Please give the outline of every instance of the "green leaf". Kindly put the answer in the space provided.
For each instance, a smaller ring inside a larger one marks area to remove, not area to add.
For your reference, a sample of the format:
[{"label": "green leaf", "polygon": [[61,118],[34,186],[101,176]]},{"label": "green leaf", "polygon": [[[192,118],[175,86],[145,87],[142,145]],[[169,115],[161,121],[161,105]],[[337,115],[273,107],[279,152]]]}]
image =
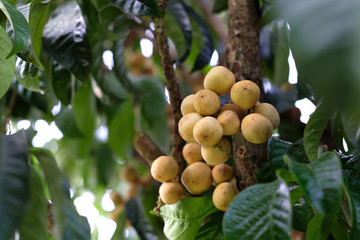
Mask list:
[{"label": "green leaf", "polygon": [[223,11],[227,10],[228,6],[228,1],[219,0],[215,0],[214,3],[212,11],[214,13],[219,13]]},{"label": "green leaf", "polygon": [[15,72],[16,79],[27,89],[28,89],[32,91],[41,91],[41,89],[39,83],[38,69],[33,63],[24,61],[20,58],[17,58]]},{"label": "green leaf", "polygon": [[339,205],[342,195],[342,181],[341,164],[338,155],[333,152],[327,152],[320,156],[320,158],[309,164],[303,164],[289,159],[291,172],[294,174],[300,186],[304,189],[306,197],[307,197],[318,212],[324,216],[332,216],[336,215],[339,209]]},{"label": "green leaf", "polygon": [[1,78],[0,85],[0,98],[2,98],[9,88],[14,77],[15,71],[15,56],[13,56],[9,58],[5,57],[9,54],[11,47],[11,42],[8,36],[5,31],[1,26],[0,29],[0,80]]},{"label": "green leaf", "polygon": [[52,88],[56,97],[60,100],[60,102],[66,106],[70,104],[72,99],[72,79],[71,72],[64,68],[60,65],[56,63],[53,64],[52,75],[52,79],[51,77],[52,83]]},{"label": "green leaf", "polygon": [[321,137],[326,126],[333,113],[334,109],[329,106],[327,102],[320,101],[317,106],[315,112],[311,115],[309,120],[305,128],[304,133],[304,147],[306,154],[310,161],[313,161],[318,158],[318,150]]},{"label": "green leaf", "polygon": [[116,220],[116,229],[112,237],[112,239],[120,240],[124,240],[125,239],[124,235],[124,231],[127,218],[126,219],[125,211],[122,211],[119,215]]},{"label": "green leaf", "polygon": [[27,207],[29,196],[29,176],[28,153],[25,132],[21,131],[12,135],[0,135],[0,223],[0,240],[9,240],[22,219]]},{"label": "green leaf", "polygon": [[219,211],[215,213],[210,217],[210,220],[206,221],[204,225],[202,225],[202,226],[198,232],[196,238],[196,240],[223,240],[224,238],[223,232],[222,229],[222,222],[224,213],[221,211]]},{"label": "green leaf", "polygon": [[327,239],[328,235],[329,235],[329,231],[322,231],[322,227],[324,218],[321,214],[316,214],[309,223],[308,229],[306,233],[306,239],[317,240],[323,240]]},{"label": "green leaf", "polygon": [[12,27],[13,35],[13,40],[12,38],[13,45],[11,50],[8,54],[6,58],[8,58],[19,52],[20,52],[25,48],[29,41],[30,35],[29,30],[29,26],[24,16],[12,5],[5,0],[0,0],[0,10],[5,14],[9,21]]},{"label": "green leaf", "polygon": [[349,202],[351,213],[352,220],[352,224],[351,239],[355,240],[360,238],[360,172],[353,169],[347,169],[345,170],[344,171],[344,181],[345,183],[347,196],[349,197]]},{"label": "green leaf", "polygon": [[18,229],[19,229],[20,239],[31,240],[48,240],[48,228],[47,224],[48,214],[48,210],[47,201],[44,195],[44,191],[41,180],[35,170],[31,168],[30,175],[30,202],[26,213]]},{"label": "green leaf", "polygon": [[86,27],[84,19],[80,9],[76,2],[67,2],[56,8],[56,9],[51,15],[43,31],[43,41],[45,53],[50,57],[51,57],[68,69],[78,78],[82,80],[87,79],[91,69],[91,62],[92,58],[89,44],[86,31]]},{"label": "green leaf", "polygon": [[70,198],[67,198],[65,203],[63,207],[66,215],[66,223],[64,233],[64,239],[81,240],[89,240],[91,239],[90,234],[90,227],[88,221],[85,217],[79,215],[71,201]]},{"label": "green leaf", "polygon": [[133,106],[132,101],[128,100],[121,105],[120,109],[117,114],[116,114],[108,125],[109,130],[109,134],[108,143],[110,147],[120,158],[125,159],[132,154],[133,146],[133,140],[135,132]]},{"label": "green leaf", "polygon": [[337,113],[333,115],[333,116],[330,120],[331,132],[333,136],[336,143],[336,146],[344,153],[346,152],[343,145],[343,140],[345,136],[344,128],[343,125],[342,120],[342,116],[341,112],[337,112]]},{"label": "green leaf", "polygon": [[115,6],[119,8],[125,13],[134,15],[145,16],[157,17],[161,17],[164,15],[163,14],[160,8],[155,0],[107,0]]},{"label": "green leaf", "polygon": [[55,117],[55,122],[58,127],[61,131],[65,137],[75,138],[80,137],[84,137],[84,135],[80,130],[76,123],[74,115],[73,109],[67,107],[62,104],[61,105],[60,111]]},{"label": "green leaf", "polygon": [[233,200],[225,213],[223,223],[223,230],[227,239],[236,239],[241,240],[250,239],[254,240],[261,239],[290,239],[291,214],[290,197],[286,184],[280,180],[274,182],[254,185],[240,192]]},{"label": "green leaf", "polygon": [[206,196],[200,197],[190,197],[181,199],[180,201],[174,204],[162,206],[159,213],[164,220],[164,232],[167,238],[171,240],[176,239],[185,239],[190,240],[195,239],[200,228],[202,223],[206,217],[213,213],[218,211],[213,204],[212,199],[212,194],[210,191]]},{"label": "green leaf", "polygon": [[89,137],[93,136],[95,130],[96,124],[96,100],[94,95],[92,91],[91,85],[87,84],[86,86],[85,84],[80,88],[78,89],[75,95],[73,106],[73,109],[75,121],[80,130],[84,135]]},{"label": "green leaf", "polygon": [[[292,228],[294,229],[302,232],[306,232],[307,231],[308,223],[308,211],[309,207],[307,203],[304,199],[305,198],[301,198],[293,205],[292,212]],[[296,189],[300,189],[302,188],[298,188]]]},{"label": "green leaf", "polygon": [[342,120],[344,129],[347,136],[347,137],[353,146],[360,150],[360,112],[358,108],[355,106],[342,112]]}]

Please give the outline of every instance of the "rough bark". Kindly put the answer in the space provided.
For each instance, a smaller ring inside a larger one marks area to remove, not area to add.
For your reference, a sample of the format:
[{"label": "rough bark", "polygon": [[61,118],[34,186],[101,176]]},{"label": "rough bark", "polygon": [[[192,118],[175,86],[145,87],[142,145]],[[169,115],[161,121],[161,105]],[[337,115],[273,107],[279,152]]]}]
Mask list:
[{"label": "rough bark", "polygon": [[156,158],[160,156],[165,155],[157,145],[152,141],[150,137],[143,133],[136,138],[135,143],[135,148],[140,155],[148,162],[151,167],[151,164]]},{"label": "rough bark", "polygon": [[[260,21],[260,14],[258,1],[248,0],[229,0],[228,19],[229,30],[226,45],[226,56],[227,66],[235,75],[237,82],[245,79],[254,81],[260,87],[262,96],[263,98],[262,77],[259,43]],[[241,190],[257,183],[255,172],[267,162],[267,143],[261,144],[253,144],[246,141],[240,131],[233,136],[233,150],[237,183],[239,189]]]}]

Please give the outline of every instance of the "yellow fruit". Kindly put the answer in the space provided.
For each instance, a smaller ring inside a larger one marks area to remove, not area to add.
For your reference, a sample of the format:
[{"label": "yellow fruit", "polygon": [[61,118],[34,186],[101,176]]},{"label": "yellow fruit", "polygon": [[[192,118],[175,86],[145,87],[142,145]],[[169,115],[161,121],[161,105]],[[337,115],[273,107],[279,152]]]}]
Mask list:
[{"label": "yellow fruit", "polygon": [[231,180],[233,176],[233,168],[230,166],[224,163],[217,165],[212,169],[212,175],[213,179],[216,184],[219,184],[223,182],[227,182]]},{"label": "yellow fruit", "polygon": [[136,169],[132,167],[128,166],[124,166],[121,170],[120,174],[121,178],[122,178],[126,181],[130,183],[135,183],[139,182],[140,178],[138,173]]},{"label": "yellow fruit", "polygon": [[254,113],[258,113],[264,116],[269,119],[273,126],[273,129],[277,128],[279,125],[280,121],[280,117],[278,112],[274,106],[268,103],[260,103],[255,106],[252,111]]},{"label": "yellow fruit", "polygon": [[256,144],[265,143],[272,135],[273,130],[273,126],[270,121],[270,120],[263,116],[263,115],[256,113],[251,113],[244,118],[241,124],[241,131],[245,139],[250,142]]},{"label": "yellow fruit", "polygon": [[182,151],[183,156],[185,160],[188,164],[191,164],[195,162],[199,162],[203,160],[202,156],[201,155],[201,145],[197,143],[186,143]]},{"label": "yellow fruit", "polygon": [[223,129],[223,135],[229,136],[234,134],[239,131],[240,127],[240,120],[238,116],[235,112],[230,110],[227,110],[219,114],[218,118],[217,116],[217,121],[222,125]]},{"label": "yellow fruit", "polygon": [[239,107],[243,109],[251,109],[256,104],[259,99],[260,95],[260,90],[258,86],[253,82],[249,80],[243,80],[236,83],[232,86],[230,96],[233,103]]},{"label": "yellow fruit", "polygon": [[159,189],[159,193],[160,197],[164,203],[169,204],[173,204],[179,201],[183,196],[183,188],[181,184],[177,182],[163,182]]},{"label": "yellow fruit", "polygon": [[213,180],[212,181],[211,169],[206,163],[202,162],[195,162],[187,167],[183,172],[181,178],[182,183],[184,186],[190,193],[195,194],[199,194],[209,189],[211,185]]},{"label": "yellow fruit", "polygon": [[194,106],[197,112],[201,114],[206,116],[208,115],[212,115],[218,112],[220,108],[220,100],[217,94],[210,90],[205,89],[198,91],[195,95],[194,102]]},{"label": "yellow fruit", "polygon": [[195,125],[193,129],[193,135],[196,142],[202,145],[207,146],[213,146],[222,138],[223,134],[223,129],[221,125],[215,118],[208,116],[207,116],[198,121]]},{"label": "yellow fruit", "polygon": [[227,110],[231,110],[237,113],[238,116],[240,121],[246,116],[247,112],[247,110],[242,109],[234,104],[232,103],[229,103],[222,105],[219,111],[219,113],[221,113]]},{"label": "yellow fruit", "polygon": [[203,118],[199,113],[189,113],[185,115],[180,119],[178,126],[179,133],[184,140],[188,142],[195,142],[194,136],[193,133],[193,129],[195,125],[199,120]]},{"label": "yellow fruit", "polygon": [[235,78],[232,72],[228,69],[222,66],[216,66],[211,69],[207,74],[204,79],[204,88],[207,89],[211,90],[218,94],[218,95],[222,95],[228,93],[235,82]]},{"label": "yellow fruit", "polygon": [[178,165],[176,161],[173,157],[169,156],[160,156],[152,163],[151,168],[151,174],[153,178],[161,182],[165,182],[170,180],[176,177],[178,173]]},{"label": "yellow fruit", "polygon": [[223,163],[227,161],[231,152],[231,145],[229,141],[225,138],[222,138],[218,143],[213,146],[206,146],[202,145],[201,148],[201,154],[206,163],[212,166],[217,165]]},{"label": "yellow fruit", "polygon": [[181,103],[181,112],[183,116],[188,113],[196,112],[194,105],[195,94],[191,94],[184,98],[182,102]]},{"label": "yellow fruit", "polygon": [[239,192],[235,184],[231,182],[223,182],[218,185],[214,190],[212,199],[214,204],[216,208],[222,211],[226,211],[226,210],[230,204],[233,199],[237,194]]}]

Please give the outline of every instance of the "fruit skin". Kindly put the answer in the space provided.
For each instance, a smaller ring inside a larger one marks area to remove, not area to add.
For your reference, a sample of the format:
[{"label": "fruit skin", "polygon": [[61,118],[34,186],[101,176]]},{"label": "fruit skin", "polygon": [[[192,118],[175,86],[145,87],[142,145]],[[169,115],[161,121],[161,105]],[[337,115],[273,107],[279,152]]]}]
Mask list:
[{"label": "fruit skin", "polygon": [[181,177],[181,181],[184,187],[192,194],[199,194],[209,189],[212,184],[213,181],[211,173],[211,169],[206,163],[202,162],[195,162],[187,167],[183,172]]},{"label": "fruit skin", "polygon": [[260,103],[255,106],[252,111],[254,113],[258,113],[264,116],[269,119],[273,126],[273,129],[277,128],[279,125],[280,121],[280,117],[278,112],[274,106],[268,103]]},{"label": "fruit skin", "polygon": [[228,93],[235,82],[235,77],[233,73],[228,69],[222,66],[216,66],[211,69],[207,74],[204,79],[204,88],[207,89],[214,91],[216,94],[221,95]]},{"label": "fruit skin", "polygon": [[187,114],[188,113],[196,112],[194,105],[195,94],[191,94],[186,97],[185,97],[181,103],[181,112],[183,116]]},{"label": "fruit skin", "polygon": [[235,112],[230,110],[225,110],[227,111],[224,111],[218,115],[217,120],[222,126],[223,128],[223,133],[224,135],[229,136],[234,134],[239,131],[240,127],[240,120],[238,116]]},{"label": "fruit skin", "polygon": [[188,142],[196,142],[193,134],[193,130],[196,123],[204,117],[198,113],[188,113],[181,118],[178,125],[178,129],[179,133],[184,140]]},{"label": "fruit skin", "polygon": [[231,182],[223,182],[218,185],[214,190],[212,199],[214,204],[216,208],[222,211],[226,211],[226,210],[230,204],[233,199],[238,193],[239,192],[235,184]]},{"label": "fruit skin", "polygon": [[212,115],[218,112],[220,108],[221,103],[219,98],[217,94],[210,90],[205,89],[198,91],[195,95],[194,102],[194,106],[197,112],[205,116]]},{"label": "fruit skin", "polygon": [[176,177],[178,173],[178,165],[176,161],[173,157],[169,156],[160,156],[152,163],[151,168],[151,174],[153,178],[161,182],[165,182],[170,180]]},{"label": "fruit skin", "polygon": [[227,161],[231,152],[231,145],[229,141],[225,138],[222,138],[220,141],[213,146],[206,146],[202,145],[201,148],[201,154],[206,163],[212,166],[217,165],[223,163]]},{"label": "fruit skin", "polygon": [[219,111],[219,113],[221,113],[227,110],[231,110],[237,113],[238,116],[240,121],[246,116],[247,112],[247,110],[245,110],[239,107],[232,103],[229,103],[222,105]]},{"label": "fruit skin", "polygon": [[260,88],[253,82],[249,80],[243,80],[234,84],[231,89],[230,96],[231,99],[234,104],[243,109],[251,109],[256,104],[260,97]]},{"label": "fruit skin", "polygon": [[203,161],[203,159],[201,153],[201,145],[197,143],[186,143],[184,147],[183,148],[182,153],[185,160],[188,164],[193,164],[191,163]]},{"label": "fruit skin", "polygon": [[124,166],[121,170],[120,175],[124,180],[130,183],[137,183],[141,180],[140,179],[139,175],[136,169],[132,167],[128,166]]},{"label": "fruit skin", "polygon": [[233,168],[230,166],[224,163],[217,165],[212,169],[212,175],[213,179],[216,184],[219,184],[223,182],[227,182],[231,180],[232,180],[233,174]]},{"label": "fruit skin", "polygon": [[273,126],[270,121],[270,120],[263,116],[263,115],[256,113],[251,113],[244,118],[241,124],[241,131],[245,139],[250,142],[256,144],[265,143],[272,135],[273,130]]},{"label": "fruit skin", "polygon": [[182,185],[178,182],[163,182],[159,189],[159,193],[160,197],[164,203],[169,204],[173,204],[177,202],[182,199],[183,195],[183,189]]},{"label": "fruit skin", "polygon": [[223,134],[223,129],[220,123],[213,117],[207,116],[198,121],[195,125],[193,129],[193,135],[196,142],[202,145],[207,146],[213,146],[222,138]]}]

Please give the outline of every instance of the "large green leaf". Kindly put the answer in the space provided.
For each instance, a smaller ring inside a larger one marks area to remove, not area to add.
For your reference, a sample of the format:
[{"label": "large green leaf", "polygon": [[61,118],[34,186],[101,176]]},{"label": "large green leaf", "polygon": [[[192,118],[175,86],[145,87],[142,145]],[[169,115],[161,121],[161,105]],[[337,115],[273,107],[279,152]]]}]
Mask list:
[{"label": "large green leaf", "polygon": [[72,88],[73,90],[71,72],[57,63],[54,63],[52,67],[52,79],[51,77],[52,88],[55,95],[60,101],[60,102],[66,106],[70,104],[72,99]]},{"label": "large green leaf", "polygon": [[157,3],[157,1],[153,0],[108,0],[109,2],[118,7],[125,13],[134,15],[147,16],[157,17],[161,17],[164,15],[163,14]]},{"label": "large green leaf", "polygon": [[310,161],[313,161],[318,158],[318,150],[321,137],[325,128],[333,113],[334,109],[328,105],[328,103],[324,101],[320,101],[317,106],[315,112],[311,115],[309,120],[305,128],[304,133],[304,147],[306,154]]},{"label": "large green leaf", "polygon": [[18,229],[19,229],[20,239],[23,240],[48,240],[48,228],[47,224],[48,214],[48,210],[47,201],[44,195],[44,191],[41,180],[35,170],[31,168],[30,175],[30,202],[26,213]]},{"label": "large green leaf", "polygon": [[280,180],[269,183],[255,185],[248,188],[239,193],[233,200],[225,213],[223,223],[223,228],[226,239],[249,240],[247,239],[257,240],[274,239],[272,240],[285,239],[290,239],[291,215],[290,196],[286,184]]},{"label": "large green leaf", "polygon": [[15,72],[16,79],[27,89],[28,89],[32,91],[41,91],[40,85],[39,82],[38,69],[33,63],[24,61],[20,58],[17,58]]},{"label": "large green leaf", "polygon": [[132,154],[133,146],[133,140],[135,132],[134,125],[134,117],[133,106],[132,101],[128,100],[121,105],[120,109],[108,125],[109,130],[109,134],[108,143],[111,148],[120,158],[125,159]]},{"label": "large green leaf", "polygon": [[339,209],[339,205],[342,195],[342,179],[341,164],[338,155],[333,152],[327,152],[322,155],[315,161],[309,164],[303,164],[289,159],[290,169],[297,179],[300,186],[304,189],[306,197],[310,200],[311,203],[319,213],[325,216],[332,216],[336,215]]},{"label": "large green leaf", "polygon": [[12,27],[12,37],[13,45],[10,52],[7,54],[7,58],[21,51],[25,48],[28,43],[30,38],[29,27],[29,26],[24,16],[12,5],[5,0],[0,0],[0,10],[5,14],[9,21]]},{"label": "large green leaf", "polygon": [[329,234],[329,227],[327,231],[322,231],[322,227],[324,218],[321,214],[318,214],[314,216],[309,223],[308,230],[306,233],[306,239],[317,240],[326,240]]},{"label": "large green leaf", "polygon": [[222,222],[224,213],[221,211],[219,211],[210,216],[210,220],[206,221],[205,223],[199,230],[196,237],[196,240],[223,240],[224,238],[223,232],[222,229]]},{"label": "large green leaf", "polygon": [[68,69],[78,78],[82,80],[87,78],[91,69],[91,61],[92,57],[86,31],[86,25],[80,9],[76,2],[67,2],[56,8],[56,9],[51,15],[43,30],[43,41],[45,53],[52,58]]},{"label": "large green leaf", "polygon": [[10,86],[14,76],[15,72],[15,56],[8,58],[7,57],[10,51],[11,47],[11,42],[9,38],[4,29],[0,26],[0,80],[1,78],[0,85],[0,98],[2,98],[7,91]]},{"label": "large green leaf", "polygon": [[0,223],[0,240],[7,240],[11,237],[26,211],[29,197],[29,176],[28,153],[25,132],[21,131],[13,135],[0,135]]},{"label": "large green leaf", "polygon": [[167,238],[171,240],[178,239],[184,239],[191,240],[196,239],[197,234],[200,228],[202,223],[206,217],[215,212],[218,211],[213,204],[212,199],[212,194],[210,191],[208,194],[202,197],[192,197],[184,198],[178,202],[174,204],[168,205],[161,207],[160,212],[161,217],[163,218],[165,223],[164,228],[164,232]]},{"label": "large green leaf", "polygon": [[349,140],[353,146],[360,150],[360,112],[357,106],[352,106],[352,108],[348,109],[342,113],[342,120],[344,129],[347,136]]},{"label": "large green leaf", "polygon": [[73,110],[76,123],[80,130],[84,135],[89,137],[93,136],[94,131],[96,126],[96,115],[97,117],[96,110],[96,100],[94,95],[90,84],[85,84],[80,88],[78,89],[75,95],[73,106]]}]

